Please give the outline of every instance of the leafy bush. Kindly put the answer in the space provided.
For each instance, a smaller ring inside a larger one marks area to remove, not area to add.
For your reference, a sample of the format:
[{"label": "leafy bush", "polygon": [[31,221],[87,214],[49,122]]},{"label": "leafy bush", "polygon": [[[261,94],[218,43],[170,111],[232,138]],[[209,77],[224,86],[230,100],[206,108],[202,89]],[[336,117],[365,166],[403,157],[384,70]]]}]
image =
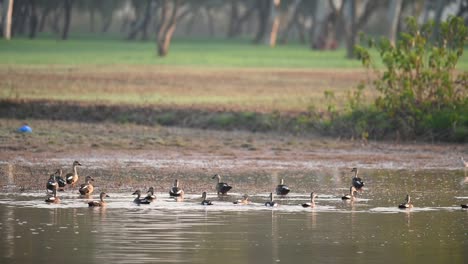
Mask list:
[{"label": "leafy bush", "polygon": [[[370,38],[366,38],[367,47],[361,46],[356,46],[355,51],[363,66],[375,74],[375,78],[367,84],[378,90],[381,94],[375,101],[371,109],[364,110],[357,103],[361,94],[362,87],[350,97],[350,104],[351,114],[347,116],[354,122],[354,129],[361,132],[368,132],[372,129],[379,133],[378,138],[393,132],[407,138],[423,137],[431,139],[466,141],[468,137],[468,123],[467,119],[468,99],[468,72],[457,72],[455,67],[468,41],[468,31],[461,17],[451,17],[440,25],[440,38],[430,41],[436,37],[433,35],[434,23],[430,22],[422,25],[418,25],[415,18],[409,17],[406,22],[407,32],[401,34],[399,39],[394,46],[386,37],[376,41]],[[383,65],[383,69],[378,67],[370,51],[373,47],[377,50]],[[378,128],[373,129],[374,122]]]}]

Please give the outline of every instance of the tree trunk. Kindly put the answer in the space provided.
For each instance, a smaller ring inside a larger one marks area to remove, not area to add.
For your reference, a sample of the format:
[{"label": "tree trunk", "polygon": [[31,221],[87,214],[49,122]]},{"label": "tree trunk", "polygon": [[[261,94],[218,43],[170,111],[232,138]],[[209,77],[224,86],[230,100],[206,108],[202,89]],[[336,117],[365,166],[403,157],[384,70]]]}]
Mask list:
[{"label": "tree trunk", "polygon": [[215,35],[214,20],[211,10],[209,7],[205,9],[206,16],[207,16],[209,32],[209,36],[212,37]]},{"label": "tree trunk", "polygon": [[90,30],[93,34],[95,31],[95,9],[92,5],[89,9],[90,21]]},{"label": "tree trunk", "polygon": [[292,11],[291,11],[289,16],[289,20],[280,38],[280,43],[282,44],[286,44],[288,40],[289,33],[293,27],[297,22],[299,15],[299,7],[302,0],[295,0],[292,7]]},{"label": "tree trunk", "polygon": [[111,12],[108,16],[104,17],[104,16],[102,17],[103,21],[103,26],[102,24],[101,32],[104,33],[108,32],[109,29],[112,23],[113,17],[113,12]]},{"label": "tree trunk", "polygon": [[230,38],[234,37],[235,36],[235,32],[236,24],[239,19],[239,8],[237,4],[237,1],[233,0],[232,0],[230,2],[230,8],[231,6],[230,13],[230,17],[228,31],[227,37]]},{"label": "tree trunk", "polygon": [[172,10],[168,10],[170,9],[169,0],[162,0],[162,22],[158,34],[157,38],[158,54],[161,58],[168,54],[171,39],[176,27],[177,12],[179,5],[179,0],[172,1]]},{"label": "tree trunk", "polygon": [[267,30],[270,13],[272,0],[259,0],[257,1],[258,21],[258,28],[254,41],[255,44],[259,44],[265,37]]},{"label": "tree trunk", "polygon": [[6,40],[10,40],[11,38],[11,31],[12,19],[13,7],[14,1],[12,0],[4,0],[6,7],[4,9],[5,13],[4,14],[4,30],[3,28],[4,37]]},{"label": "tree trunk", "polygon": [[48,5],[44,8],[46,9],[43,9],[40,20],[39,25],[38,31],[43,33],[45,25],[47,20],[47,18],[50,13],[50,12],[52,9],[50,5]]},{"label": "tree trunk", "polygon": [[30,6],[30,26],[29,37],[30,39],[34,39],[35,38],[38,26],[38,18],[36,4],[36,0],[29,0]]},{"label": "tree trunk", "polygon": [[434,30],[433,39],[431,40],[436,41],[438,38],[439,40],[440,32],[440,26],[441,22],[442,14],[444,10],[446,3],[444,0],[438,0],[436,4],[436,7],[434,20],[435,26]]},{"label": "tree trunk", "polygon": [[397,33],[399,20],[402,8],[402,0],[392,0],[389,2],[388,19],[388,26],[389,24],[388,33],[388,37],[393,46],[395,44]]},{"label": "tree trunk", "polygon": [[69,29],[71,21],[71,13],[73,4],[73,0],[64,0],[64,25],[62,33],[62,40],[66,40],[68,39]]},{"label": "tree trunk", "polygon": [[348,21],[349,28],[347,31],[347,39],[346,43],[347,51],[347,58],[354,58],[354,49],[356,38],[357,29],[356,20],[356,0],[349,0],[349,23]]},{"label": "tree trunk", "polygon": [[272,27],[271,25],[270,39],[269,42],[270,47],[275,47],[276,45],[276,41],[279,28],[280,24],[280,16],[279,18],[280,5],[281,1],[279,0],[271,0],[273,1],[273,5],[271,7]]},{"label": "tree trunk", "polygon": [[142,38],[143,40],[147,39],[147,27],[150,21],[151,17],[151,6],[152,0],[147,0],[146,4],[146,8],[144,9],[144,13],[141,19],[138,20],[135,24],[136,24],[131,30],[127,38],[128,40],[136,39],[139,32],[143,33],[142,34]]}]

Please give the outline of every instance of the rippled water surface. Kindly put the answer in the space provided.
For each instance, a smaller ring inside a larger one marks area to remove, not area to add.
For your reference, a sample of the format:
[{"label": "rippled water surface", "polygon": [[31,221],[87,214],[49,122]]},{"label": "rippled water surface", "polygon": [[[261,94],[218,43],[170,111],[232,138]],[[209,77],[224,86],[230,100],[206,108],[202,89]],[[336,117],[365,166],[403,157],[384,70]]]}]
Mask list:
[{"label": "rippled water surface", "polygon": [[[238,175],[227,179],[234,187],[230,196],[218,198],[211,183],[205,187],[214,206],[202,206],[199,191],[187,194],[184,202],[176,202],[169,198],[163,187],[157,187],[157,201],[149,205],[135,205],[130,191],[109,191],[108,206],[104,208],[87,208],[86,200],[70,190],[59,194],[62,202],[58,204],[46,204],[44,200],[46,196],[43,191],[9,192],[0,194],[0,263],[246,263],[468,263],[468,210],[461,209],[460,203],[468,203],[468,182],[464,171],[409,171],[405,170],[375,171],[368,170],[361,174],[367,185],[354,202],[343,202],[340,197],[349,191],[350,175],[327,172],[307,172],[300,175],[289,175],[285,180],[293,191],[286,197],[274,197],[281,206],[273,209],[263,206],[269,193],[276,186],[277,176],[267,180],[263,177]],[[398,210],[397,205],[402,202],[406,193],[410,193],[414,201],[414,208],[407,210]],[[310,191],[317,191],[316,207],[304,208],[299,205],[308,201]],[[247,192],[253,201],[251,205],[235,205],[231,203]],[[181,179],[182,187],[190,181],[190,176]],[[167,185],[167,190],[172,182],[159,182],[157,186]],[[98,199],[96,193],[91,199]]]}]

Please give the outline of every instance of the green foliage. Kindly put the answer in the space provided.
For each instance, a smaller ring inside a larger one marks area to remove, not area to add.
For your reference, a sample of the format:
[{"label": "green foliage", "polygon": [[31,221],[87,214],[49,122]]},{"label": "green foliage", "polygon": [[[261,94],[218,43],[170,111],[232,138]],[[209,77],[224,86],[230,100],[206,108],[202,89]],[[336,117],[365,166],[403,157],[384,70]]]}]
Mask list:
[{"label": "green foliage", "polygon": [[[468,72],[459,73],[455,69],[458,61],[461,57],[468,39],[468,31],[461,17],[451,17],[441,24],[440,38],[432,42],[430,41],[433,36],[433,22],[419,26],[414,18],[408,18],[406,22],[408,32],[402,33],[395,45],[385,38],[375,41],[371,39],[366,40],[368,47],[356,46],[356,53],[363,66],[375,73],[376,77],[370,84],[381,93],[374,104],[376,110],[385,114],[387,120],[378,126],[390,122],[390,130],[397,131],[403,136],[409,138],[424,136],[434,139],[457,140],[465,141],[468,137],[467,131],[466,112],[468,105]],[[364,87],[360,87],[354,95],[350,97],[350,109],[355,112],[359,109],[356,103],[361,95],[359,91]],[[384,66],[383,71],[377,66],[369,49],[376,48]],[[363,124],[358,121],[355,125],[362,131]]]}]

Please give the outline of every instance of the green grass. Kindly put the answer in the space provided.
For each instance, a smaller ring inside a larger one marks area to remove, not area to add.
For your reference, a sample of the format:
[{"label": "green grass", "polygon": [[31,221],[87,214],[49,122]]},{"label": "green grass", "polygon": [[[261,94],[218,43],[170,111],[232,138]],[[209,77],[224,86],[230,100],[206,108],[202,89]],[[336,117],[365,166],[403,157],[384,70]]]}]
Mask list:
[{"label": "green grass", "polygon": [[15,39],[8,41],[0,40],[0,64],[43,65],[104,65],[123,64],[191,66],[216,67],[248,67],[301,68],[360,68],[360,63],[356,60],[345,59],[345,50],[331,51],[312,51],[306,45],[292,44],[271,48],[266,45],[253,45],[249,41],[235,40],[201,40],[173,39],[168,57],[162,58],[156,56],[156,46],[155,42],[128,41],[117,39],[105,39],[89,38],[73,39],[62,41],[49,38],[40,38],[35,40],[23,39]]}]

